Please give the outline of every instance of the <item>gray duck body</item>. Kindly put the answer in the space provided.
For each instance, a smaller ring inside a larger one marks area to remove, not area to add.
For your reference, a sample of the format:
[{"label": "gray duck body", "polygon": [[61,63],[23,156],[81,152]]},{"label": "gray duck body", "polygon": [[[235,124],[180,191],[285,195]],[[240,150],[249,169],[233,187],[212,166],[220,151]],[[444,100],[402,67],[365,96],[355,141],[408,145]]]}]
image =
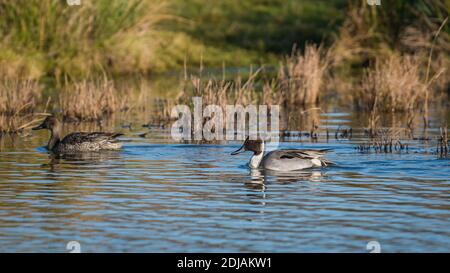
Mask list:
[{"label": "gray duck body", "polygon": [[305,169],[315,167],[327,166],[333,164],[332,162],[325,159],[323,157],[328,150],[309,150],[289,149],[272,151],[265,154],[265,146],[263,141],[259,140],[250,140],[247,138],[241,148],[231,154],[234,155],[247,151],[252,151],[253,154],[249,162],[249,167],[253,169],[260,168],[277,171],[291,171]]},{"label": "gray duck body", "polygon": [[271,170],[282,171],[291,171],[323,166],[326,166],[332,163],[322,158],[322,157],[326,152],[326,150],[302,150],[292,149],[290,150],[277,150],[269,152],[264,155],[259,166],[265,169]]},{"label": "gray duck body", "polygon": [[97,132],[88,133],[84,132],[78,132],[72,133],[60,140],[61,125],[57,119],[53,117],[47,117],[41,125],[32,129],[35,130],[48,129],[51,133],[51,135],[47,147],[48,150],[55,153],[66,153],[89,152],[94,152],[104,150],[117,150],[123,146],[116,138],[124,134],[117,133]]},{"label": "gray duck body", "polygon": [[61,141],[55,143],[52,147],[50,144],[47,148],[53,152],[57,153],[72,152],[84,152],[106,150],[117,150],[122,147],[122,143],[118,142],[115,138],[123,134],[111,133],[95,132],[91,133],[79,132],[75,132],[77,133],[72,133],[63,138]]}]

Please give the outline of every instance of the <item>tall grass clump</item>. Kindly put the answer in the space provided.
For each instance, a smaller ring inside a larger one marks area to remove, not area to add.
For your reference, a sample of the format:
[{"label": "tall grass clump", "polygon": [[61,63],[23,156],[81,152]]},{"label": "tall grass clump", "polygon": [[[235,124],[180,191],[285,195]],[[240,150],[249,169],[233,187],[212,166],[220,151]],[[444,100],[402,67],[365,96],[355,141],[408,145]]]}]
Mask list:
[{"label": "tall grass clump", "polygon": [[31,80],[27,80],[4,78],[0,80],[0,134],[5,133],[14,133],[24,128],[24,126],[31,117],[41,99],[40,85],[35,81]]},{"label": "tall grass clump", "polygon": [[383,112],[397,112],[406,111],[419,106],[424,101],[424,97],[427,86],[423,77],[420,72],[420,68],[422,64],[415,56],[393,56],[386,61],[378,60],[375,66],[370,69],[366,69],[363,75],[359,91],[355,97],[355,102],[358,109],[363,110],[372,110],[375,106]]},{"label": "tall grass clump", "polygon": [[85,80],[81,82],[71,84],[67,84],[60,94],[59,99],[59,104],[61,108],[64,120],[69,121],[97,121],[109,116],[119,109],[120,101],[113,82],[106,79],[94,82]]},{"label": "tall grass clump", "polygon": [[139,71],[146,71],[150,68],[153,56],[153,51],[158,42],[158,36],[155,30],[155,25],[164,18],[162,14],[163,1],[137,0],[108,0],[82,1],[80,6],[69,6],[66,1],[58,0],[0,0],[0,63],[14,64],[8,70],[20,70],[35,77],[47,74],[61,80],[62,76],[77,77],[83,77],[98,72],[129,73]]},{"label": "tall grass clump", "polygon": [[152,122],[162,123],[170,121],[171,110],[176,104],[181,105],[186,105],[193,109],[193,97],[201,97],[203,108],[209,105],[215,105],[225,110],[227,105],[241,105],[245,107],[250,104],[254,104],[261,100],[261,92],[257,91],[256,80],[261,70],[254,71],[250,71],[244,80],[240,75],[232,79],[212,77],[207,77],[202,75],[201,68],[198,74],[193,74],[188,76],[186,71],[184,80],[180,84],[180,90],[174,100],[163,100],[159,99],[155,101],[155,111],[152,115]]},{"label": "tall grass clump", "polygon": [[217,105],[225,109],[226,105],[235,104],[246,105],[251,104],[256,102],[258,98],[256,93],[255,80],[261,70],[258,70],[254,72],[251,70],[246,80],[244,81],[241,76],[236,76],[233,80],[219,79],[211,77],[206,79],[200,75],[191,75],[189,79],[185,79],[182,85],[182,91],[180,92],[178,102],[185,104],[190,104],[191,97],[202,97],[202,101],[204,105]]},{"label": "tall grass clump", "polygon": [[[223,112],[224,115],[227,110],[229,105],[239,105],[245,107],[257,103],[260,99],[260,93],[257,89],[256,80],[261,70],[261,69],[254,71],[251,69],[245,80],[239,75],[232,79],[208,77],[210,78],[204,78],[200,69],[199,75],[191,75],[190,78],[186,76],[182,84],[182,88],[176,101],[178,105],[183,104],[193,109],[194,107],[193,97],[197,97],[201,98],[202,109],[206,109],[206,107],[213,105],[218,106]],[[214,117],[203,117],[202,124],[196,122],[191,128],[191,134],[201,131],[204,125],[212,118],[224,118],[225,116],[221,117],[216,113],[214,113]],[[162,112],[170,114],[170,108],[169,111],[164,111]],[[213,130],[219,130],[215,126]],[[248,115],[243,118],[250,118]],[[171,104],[164,104],[168,106]]]},{"label": "tall grass clump", "polygon": [[282,65],[279,72],[278,79],[280,86],[287,104],[302,105],[304,106],[318,104],[320,92],[324,84],[324,79],[328,65],[328,58],[322,48],[314,45],[306,45],[304,52],[304,55],[294,49],[292,54],[288,57]]},{"label": "tall grass clump", "polygon": [[404,56],[394,55],[386,60],[377,60],[375,66],[365,70],[359,87],[354,95],[354,102],[357,110],[370,112],[368,128],[370,132],[376,132],[381,113],[405,113],[407,119],[406,124],[412,134],[414,127],[415,116],[421,112],[426,120],[426,106],[427,94],[430,88],[430,82],[421,72],[421,68],[423,64],[417,56]]},{"label": "tall grass clump", "polygon": [[[369,6],[365,1],[348,1],[346,21],[339,27],[332,49],[334,73],[352,83],[357,83],[361,76],[363,71],[375,63],[377,59],[389,58],[393,54],[419,55],[424,63],[428,62],[430,48],[434,52],[431,64],[431,72],[435,74],[439,73],[443,66],[447,67],[450,54],[450,50],[448,46],[450,39],[450,26],[445,23],[449,15],[450,7],[450,1],[432,0],[420,0],[414,1],[401,0],[385,2],[381,6],[373,7]],[[448,77],[441,77],[433,83],[441,90],[446,88]],[[423,70],[428,69],[425,64]]]},{"label": "tall grass clump", "polygon": [[3,135],[8,134],[17,134],[22,132],[26,129],[28,129],[34,126],[38,121],[42,121],[42,119],[40,118],[36,118],[31,114],[19,115],[15,115],[11,116],[3,114],[0,114],[0,139]]},{"label": "tall grass clump", "polygon": [[450,14],[450,1],[434,0],[421,0],[414,3],[415,7],[408,9],[406,13],[412,13],[414,20],[404,27],[402,32],[400,33],[398,46],[412,52],[423,51],[427,51],[432,47],[437,54],[436,57],[449,57],[450,53],[450,27],[448,23],[448,18]]},{"label": "tall grass clump", "polygon": [[25,80],[4,78],[0,80],[0,114],[9,115],[15,115],[19,113],[24,113],[22,114],[33,112],[36,108],[41,96],[39,84],[35,81],[31,80]]}]

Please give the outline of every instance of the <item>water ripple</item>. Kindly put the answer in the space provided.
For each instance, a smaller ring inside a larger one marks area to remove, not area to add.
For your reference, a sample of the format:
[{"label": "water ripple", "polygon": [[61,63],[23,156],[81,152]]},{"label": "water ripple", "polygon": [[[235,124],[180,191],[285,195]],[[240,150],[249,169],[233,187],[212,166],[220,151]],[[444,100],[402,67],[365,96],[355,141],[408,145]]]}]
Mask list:
[{"label": "water ripple", "polygon": [[[80,241],[85,252],[108,251],[116,252],[157,251],[201,251],[311,252],[322,251],[365,252],[367,241],[378,240],[385,252],[410,251],[448,251],[450,243],[450,163],[429,154],[361,154],[356,152],[350,143],[334,142],[325,144],[283,143],[281,148],[333,148],[328,158],[338,164],[333,167],[283,174],[259,170],[249,170],[245,165],[249,158],[248,153],[233,157],[228,154],[239,145],[194,145],[154,143],[131,138],[121,152],[89,154],[78,157],[55,157],[48,154],[33,141],[19,151],[12,147],[0,152],[0,251],[41,252],[64,252],[66,242],[74,240]],[[330,116],[340,123],[346,115]]]}]

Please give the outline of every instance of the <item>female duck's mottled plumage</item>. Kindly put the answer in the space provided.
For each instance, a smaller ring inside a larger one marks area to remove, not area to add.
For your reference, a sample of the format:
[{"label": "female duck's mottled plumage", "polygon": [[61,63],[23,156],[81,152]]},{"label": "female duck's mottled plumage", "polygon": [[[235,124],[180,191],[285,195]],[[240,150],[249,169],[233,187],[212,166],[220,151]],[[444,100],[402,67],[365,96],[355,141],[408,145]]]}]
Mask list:
[{"label": "female duck's mottled plumage", "polygon": [[52,133],[46,149],[55,153],[67,153],[84,152],[106,150],[116,150],[121,148],[122,144],[117,141],[116,138],[124,134],[116,133],[111,133],[97,132],[89,133],[81,132],[71,133],[62,139],[60,138],[61,128],[60,122],[54,117],[51,116],[46,118],[42,124],[32,129],[35,130],[48,129]]},{"label": "female duck's mottled plumage", "polygon": [[249,166],[254,169],[261,167],[265,169],[279,171],[290,171],[323,166],[327,166],[333,163],[323,158],[323,157],[328,150],[304,150],[294,149],[278,150],[272,151],[264,155],[265,146],[263,140],[250,140],[247,138],[241,148],[231,154],[234,155],[247,151],[251,151],[254,153],[249,163]]}]

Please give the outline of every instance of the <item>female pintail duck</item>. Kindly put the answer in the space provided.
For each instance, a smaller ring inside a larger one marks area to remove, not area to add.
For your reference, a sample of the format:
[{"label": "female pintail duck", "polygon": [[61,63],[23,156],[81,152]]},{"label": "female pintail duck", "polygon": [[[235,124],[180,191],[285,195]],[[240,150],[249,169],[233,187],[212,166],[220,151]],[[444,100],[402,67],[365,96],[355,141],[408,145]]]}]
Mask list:
[{"label": "female pintail duck", "polygon": [[260,168],[277,171],[289,171],[298,170],[315,167],[326,166],[334,163],[322,158],[328,150],[301,150],[297,149],[275,150],[264,155],[265,149],[265,143],[261,140],[250,140],[248,136],[243,145],[237,150],[230,155],[235,155],[247,151],[252,151],[253,155],[250,160],[249,167],[253,169]]},{"label": "female pintail duck", "polygon": [[51,136],[47,146],[48,150],[55,153],[68,153],[85,152],[105,150],[119,150],[123,145],[116,140],[116,138],[124,134],[117,133],[113,133],[95,132],[91,133],[79,132],[72,133],[68,135],[61,140],[60,138],[61,130],[61,124],[54,116],[49,116],[44,120],[42,124],[32,129],[35,130],[47,129],[51,132]]}]

